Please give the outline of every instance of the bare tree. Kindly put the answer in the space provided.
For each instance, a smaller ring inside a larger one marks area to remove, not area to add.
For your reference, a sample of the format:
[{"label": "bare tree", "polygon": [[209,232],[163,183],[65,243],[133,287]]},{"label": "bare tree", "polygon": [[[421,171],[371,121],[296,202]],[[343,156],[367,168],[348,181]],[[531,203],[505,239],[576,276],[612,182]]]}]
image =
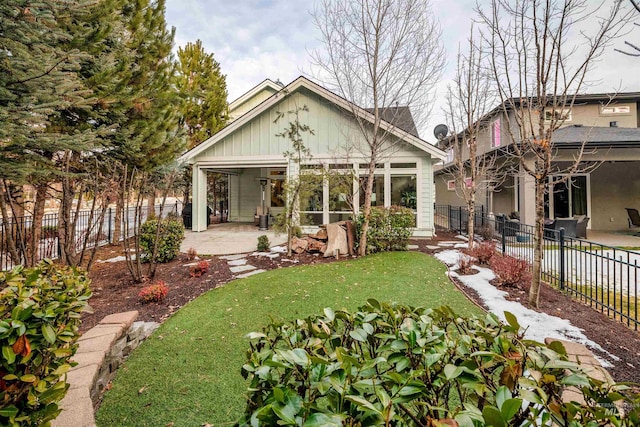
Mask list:
[{"label": "bare tree", "polygon": [[522,177],[530,177],[535,189],[535,218],[533,278],[528,300],[531,306],[538,307],[543,252],[544,202],[549,176],[563,174],[568,177],[581,170],[586,140],[575,153],[573,161],[563,167],[553,161],[559,149],[553,138],[554,132],[563,125],[580,92],[589,84],[588,76],[594,64],[613,40],[621,34],[630,15],[623,10],[620,1],[564,0],[557,1],[539,0],[492,0],[487,9],[478,6],[477,10],[481,21],[485,25],[492,72],[495,79],[508,134],[513,142],[509,147],[518,159]]},{"label": "bare tree", "polygon": [[474,30],[472,26],[466,52],[459,51],[457,59],[457,67],[454,81],[448,87],[445,112],[452,134],[448,141],[453,151],[453,163],[449,175],[456,181],[456,192],[466,203],[469,215],[467,230],[469,238],[469,249],[473,247],[475,208],[478,192],[483,189],[487,190],[496,186],[502,181],[504,175],[496,171],[496,154],[487,147],[480,146],[483,134],[488,133],[492,124],[489,109],[493,104],[495,97],[491,76],[487,66],[487,56],[480,41],[474,40]]},{"label": "bare tree", "polygon": [[[624,54],[629,56],[640,57],[640,46],[637,45],[628,41],[623,42],[633,51],[629,51],[618,49],[613,49],[616,51]],[[636,11],[636,12],[640,13],[640,2],[637,0],[628,0],[631,4]],[[636,26],[640,26],[640,24],[635,23]]]},{"label": "bare tree", "polygon": [[[371,201],[376,163],[391,153],[398,139],[384,131],[383,121],[398,125],[399,115],[389,114],[387,108],[400,105],[410,107],[420,123],[419,116],[427,114],[431,99],[431,91],[440,77],[444,63],[444,53],[441,41],[441,29],[431,13],[428,0],[319,0],[313,13],[314,20],[322,35],[324,50],[312,52],[313,61],[319,72],[318,78],[326,87],[351,102],[350,116],[356,123],[358,138],[353,139],[363,141],[355,146],[368,164],[368,175],[365,187],[364,220],[359,248],[359,254],[364,255],[366,251],[366,241],[371,209]],[[367,107],[366,115],[360,107]]]}]

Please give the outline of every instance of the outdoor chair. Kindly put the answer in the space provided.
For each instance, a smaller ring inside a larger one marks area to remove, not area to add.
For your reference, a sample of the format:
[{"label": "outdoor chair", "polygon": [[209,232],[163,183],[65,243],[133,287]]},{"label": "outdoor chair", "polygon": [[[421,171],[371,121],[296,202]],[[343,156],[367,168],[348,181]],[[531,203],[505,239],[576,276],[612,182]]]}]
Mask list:
[{"label": "outdoor chair", "polygon": [[[627,212],[628,216],[629,228],[638,227],[640,227],[640,214],[638,210],[634,208],[625,208]],[[635,235],[640,236],[640,231],[639,233],[635,233]]]},{"label": "outdoor chair", "polygon": [[505,214],[500,214],[496,216],[496,221],[497,229],[500,234],[504,234],[506,236],[516,236],[519,231],[520,233],[520,224],[519,220],[515,220],[508,218]]},{"label": "outdoor chair", "polygon": [[587,226],[590,219],[590,218],[585,215],[577,215],[573,218],[577,220],[576,227],[576,237],[578,238],[582,238],[586,239],[587,237]]},{"label": "outdoor chair", "polygon": [[559,230],[564,227],[564,236],[567,237],[573,237],[573,238],[577,237],[577,224],[578,220],[573,218],[556,218],[554,221],[553,227],[555,230]]}]

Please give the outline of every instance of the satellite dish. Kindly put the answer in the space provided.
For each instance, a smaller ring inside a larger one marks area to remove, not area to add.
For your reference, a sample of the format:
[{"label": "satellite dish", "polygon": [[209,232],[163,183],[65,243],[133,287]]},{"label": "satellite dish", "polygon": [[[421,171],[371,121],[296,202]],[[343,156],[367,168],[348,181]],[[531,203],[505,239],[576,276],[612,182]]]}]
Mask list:
[{"label": "satellite dish", "polygon": [[446,137],[449,131],[448,127],[444,124],[438,124],[434,129],[434,134],[437,139],[440,140]]}]

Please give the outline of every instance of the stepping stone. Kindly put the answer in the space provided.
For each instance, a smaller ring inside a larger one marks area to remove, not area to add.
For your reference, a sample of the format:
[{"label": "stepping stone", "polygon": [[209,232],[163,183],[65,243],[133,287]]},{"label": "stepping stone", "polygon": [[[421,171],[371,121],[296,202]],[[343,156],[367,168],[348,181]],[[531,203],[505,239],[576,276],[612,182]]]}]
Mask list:
[{"label": "stepping stone", "polygon": [[235,276],[238,278],[244,278],[260,273],[267,271],[262,269],[258,269],[256,270],[255,270],[242,274]]},{"label": "stepping stone", "polygon": [[408,245],[407,248],[409,250],[418,250],[419,248],[419,246],[417,245]]},{"label": "stepping stone", "polygon": [[256,257],[266,257],[272,259],[278,258],[280,255],[279,253],[265,252],[255,252],[250,255]]},{"label": "stepping stone", "polygon": [[457,242],[456,243],[450,242],[440,242],[438,245],[441,247],[453,247]]},{"label": "stepping stone", "polygon": [[440,248],[440,246],[428,245],[425,247],[431,250],[441,249]]},{"label": "stepping stone", "polygon": [[228,265],[231,266],[239,266],[244,265],[247,263],[247,259],[245,258],[241,258],[243,259],[231,260],[233,261],[228,261]]},{"label": "stepping stone", "polygon": [[242,265],[240,266],[230,267],[230,271],[233,273],[240,273],[256,269],[256,267],[251,265]]},{"label": "stepping stone", "polygon": [[449,244],[455,244],[460,242],[458,241],[443,241],[438,243],[440,244],[438,245]]},{"label": "stepping stone", "polygon": [[287,252],[287,248],[284,246],[275,246],[271,248],[270,247],[270,251],[276,253],[285,253]]},{"label": "stepping stone", "polygon": [[223,260],[236,260],[247,257],[246,256],[246,254],[237,254],[233,255],[229,255],[221,256],[219,258]]}]

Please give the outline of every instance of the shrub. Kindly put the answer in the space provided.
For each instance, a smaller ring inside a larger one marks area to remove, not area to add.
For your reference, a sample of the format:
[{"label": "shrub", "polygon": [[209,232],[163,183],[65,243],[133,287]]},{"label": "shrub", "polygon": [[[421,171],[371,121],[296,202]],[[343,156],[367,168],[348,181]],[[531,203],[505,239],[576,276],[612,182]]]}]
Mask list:
[{"label": "shrub", "polygon": [[167,285],[163,281],[159,280],[152,284],[145,287],[140,291],[138,295],[141,302],[144,303],[159,302],[163,300],[167,295],[169,290]]},{"label": "shrub", "polygon": [[477,233],[484,241],[488,241],[492,240],[494,235],[494,230],[491,224],[486,224],[477,228]]},{"label": "shrub", "polygon": [[532,279],[529,263],[525,260],[519,259],[511,256],[498,254],[496,253],[491,259],[489,264],[501,286],[521,287],[530,283]]},{"label": "shrub", "polygon": [[[410,238],[412,233],[412,229],[415,225],[415,219],[413,211],[407,208],[396,206],[392,206],[388,208],[372,207],[367,235],[367,253],[402,250],[406,250]],[[356,234],[358,243],[362,234],[362,227],[364,223],[364,214],[360,214],[357,219],[356,224]]]},{"label": "shrub", "polygon": [[209,268],[209,262],[205,260],[200,260],[196,265],[192,266],[190,274],[191,277],[200,277],[208,272]]},{"label": "shrub", "polygon": [[160,228],[156,256],[154,262],[164,263],[171,261],[178,255],[181,241],[184,239],[184,226],[181,220],[168,218],[159,222],[157,219],[152,219],[145,222],[142,226],[140,232],[140,244],[144,252],[143,259],[146,262],[151,261],[153,250],[158,228],[158,223]]},{"label": "shrub", "polygon": [[46,425],[61,412],[57,403],[64,397],[69,386],[62,378],[72,365],[69,359],[76,353],[81,313],[87,309],[90,296],[89,280],[84,272],[73,268],[54,265],[50,260],[44,260],[34,268],[24,269],[20,266],[9,272],[0,273],[0,343],[2,354],[0,361],[0,425],[23,426],[35,426]]},{"label": "shrub", "polygon": [[[619,425],[621,416],[610,402],[631,400],[618,392],[627,388],[622,385],[609,386],[587,375],[578,364],[569,361],[563,346],[558,341],[548,345],[522,339],[516,317],[506,312],[509,325],[504,325],[491,313],[485,319],[457,317],[447,306],[434,310],[384,304],[371,300],[355,313],[325,309],[324,314],[288,323],[272,323],[261,332],[247,335],[252,340],[242,372],[249,381],[246,410],[238,425],[299,425],[312,426],[373,425],[433,426],[442,424],[466,426],[576,425]],[[576,385],[588,404],[583,406],[561,401],[563,388]],[[625,416],[634,421],[640,413],[637,405]]]},{"label": "shrub", "polygon": [[268,237],[269,236],[263,235],[262,235],[258,237],[257,250],[261,252],[269,250],[270,244]]},{"label": "shrub", "polygon": [[191,248],[188,249],[186,255],[187,253],[187,259],[190,261],[192,261],[196,259],[197,257],[197,253],[196,249],[191,247]]},{"label": "shrub", "polygon": [[497,254],[495,244],[492,242],[482,242],[474,244],[472,249],[468,250],[468,254],[475,258],[481,264],[488,264],[493,256]]},{"label": "shrub", "polygon": [[460,254],[458,261],[458,268],[457,270],[459,274],[464,275],[471,274],[473,271],[474,259],[472,256],[465,254]]}]

